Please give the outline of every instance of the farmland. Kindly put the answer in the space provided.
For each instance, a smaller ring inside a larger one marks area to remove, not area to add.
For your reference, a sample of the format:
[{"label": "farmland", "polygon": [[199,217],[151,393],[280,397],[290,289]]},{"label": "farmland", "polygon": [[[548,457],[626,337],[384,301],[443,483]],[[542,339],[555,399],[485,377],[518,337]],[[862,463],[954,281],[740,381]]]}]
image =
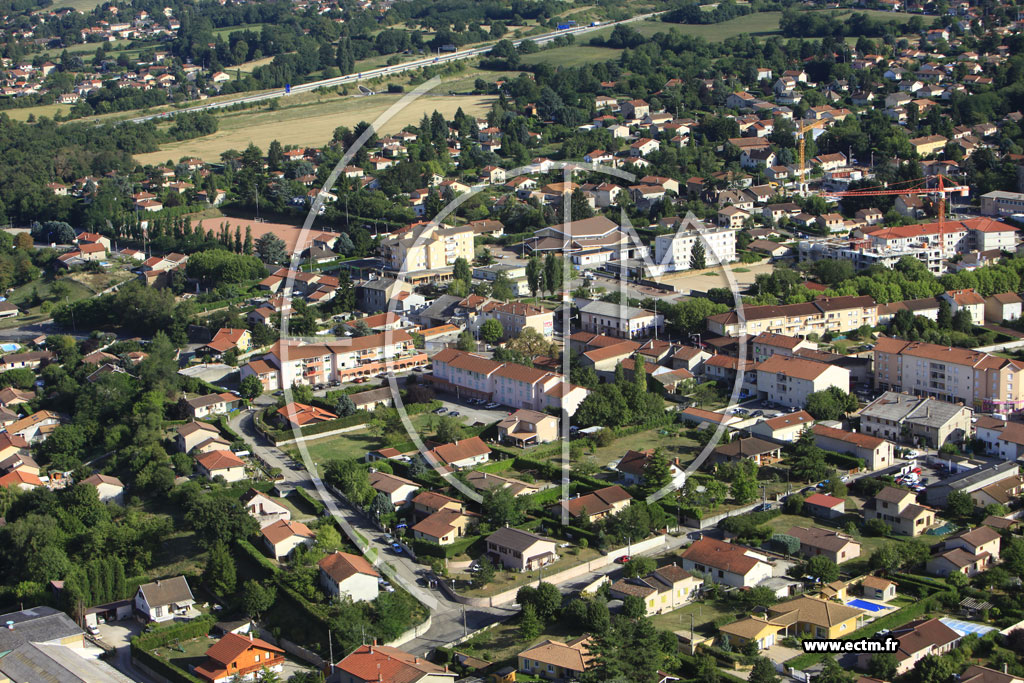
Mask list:
[{"label": "farmland", "polygon": [[[186,141],[167,144],[156,152],[135,156],[141,164],[153,164],[186,156],[193,156],[216,162],[222,152],[232,149],[243,149],[251,143],[265,149],[273,139],[282,139],[293,145],[322,145],[330,141],[333,131],[340,126],[353,126],[361,121],[372,121],[400,99],[401,95],[380,94],[372,97],[341,97],[295,106],[284,106],[277,110],[250,110],[225,114],[219,117],[220,129],[214,134]],[[410,124],[418,123],[424,114],[437,110],[449,119],[461,107],[468,115],[480,115],[486,111],[492,98],[479,96],[458,97],[448,96],[424,96],[392,117],[381,129],[382,133],[395,132]]]}]

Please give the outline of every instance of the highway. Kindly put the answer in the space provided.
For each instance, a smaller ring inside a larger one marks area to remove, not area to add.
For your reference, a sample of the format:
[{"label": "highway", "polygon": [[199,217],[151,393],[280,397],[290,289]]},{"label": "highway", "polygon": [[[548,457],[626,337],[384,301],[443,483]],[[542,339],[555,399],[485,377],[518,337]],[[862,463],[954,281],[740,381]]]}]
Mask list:
[{"label": "highway", "polygon": [[[484,55],[494,47],[494,42],[483,46],[471,48],[466,50],[423,58],[401,64],[387,66],[347,75],[300,84],[291,85],[288,93],[283,89],[251,95],[241,95],[237,98],[199,105],[198,106],[128,119],[131,123],[141,123],[149,120],[167,118],[186,112],[196,112],[230,107],[239,104],[255,103],[327,87],[331,87],[393,75],[432,65],[475,58]],[[513,45],[517,47],[525,40],[530,40],[540,45],[546,44],[563,35],[580,35],[603,29],[610,26],[644,20],[659,13],[647,13],[617,22],[608,22],[595,26],[591,25],[574,27],[513,41]]]}]

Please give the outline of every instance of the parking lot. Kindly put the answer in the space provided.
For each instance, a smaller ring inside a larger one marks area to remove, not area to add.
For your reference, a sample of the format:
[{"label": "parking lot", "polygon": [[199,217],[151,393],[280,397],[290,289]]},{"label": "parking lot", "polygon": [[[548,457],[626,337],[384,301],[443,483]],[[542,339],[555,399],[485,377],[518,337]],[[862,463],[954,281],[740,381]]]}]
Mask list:
[{"label": "parking lot", "polygon": [[454,411],[458,413],[457,417],[469,425],[477,423],[490,424],[501,420],[513,411],[507,407],[499,405],[492,408],[487,408],[482,405],[472,404],[466,399],[459,399],[453,396],[446,394],[441,396],[442,406],[449,415]]}]

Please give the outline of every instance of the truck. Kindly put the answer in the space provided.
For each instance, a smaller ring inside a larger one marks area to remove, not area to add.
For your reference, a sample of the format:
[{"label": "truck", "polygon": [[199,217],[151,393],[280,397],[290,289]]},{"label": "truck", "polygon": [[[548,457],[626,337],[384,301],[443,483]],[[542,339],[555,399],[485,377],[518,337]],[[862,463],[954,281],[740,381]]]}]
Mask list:
[{"label": "truck", "polygon": [[566,30],[572,28],[576,26],[576,21],[569,21],[567,22],[557,24],[557,30]]}]

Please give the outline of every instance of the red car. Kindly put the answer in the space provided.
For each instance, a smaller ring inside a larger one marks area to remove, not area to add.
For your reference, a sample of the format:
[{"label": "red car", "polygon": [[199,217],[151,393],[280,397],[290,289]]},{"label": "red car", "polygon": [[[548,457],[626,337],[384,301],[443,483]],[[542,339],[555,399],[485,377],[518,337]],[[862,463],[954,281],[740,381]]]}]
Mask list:
[{"label": "red car", "polygon": [[616,563],[623,564],[624,564],[628,563],[631,559],[632,558],[628,555],[625,555],[621,556],[616,559]]}]

